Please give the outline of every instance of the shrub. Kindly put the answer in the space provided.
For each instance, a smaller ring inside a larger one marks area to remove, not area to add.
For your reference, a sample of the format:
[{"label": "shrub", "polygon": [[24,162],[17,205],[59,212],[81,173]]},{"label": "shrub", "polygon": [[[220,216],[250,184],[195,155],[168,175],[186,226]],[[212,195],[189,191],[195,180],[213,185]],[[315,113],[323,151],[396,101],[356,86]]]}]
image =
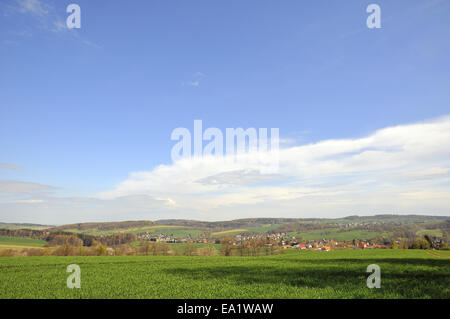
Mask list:
[{"label": "shrub", "polygon": [[79,251],[77,248],[69,244],[66,244],[59,246],[53,250],[52,255],[57,256],[74,256],[78,255]]},{"label": "shrub", "polygon": [[102,245],[101,245],[97,247],[96,247],[95,251],[97,256],[106,256],[107,254],[107,247]]},{"label": "shrub", "polygon": [[414,239],[412,246],[413,249],[429,249],[430,247],[430,243],[424,238],[418,238]]},{"label": "shrub", "polygon": [[215,248],[210,246],[205,246],[207,247],[204,247],[197,249],[197,254],[200,256],[216,256],[217,254],[216,250]]},{"label": "shrub", "polygon": [[25,256],[43,256],[44,254],[44,253],[43,249],[33,248],[29,249],[25,249],[23,252]]},{"label": "shrub", "polygon": [[0,250],[0,257],[11,257],[16,255],[16,252],[14,250],[10,249],[2,249],[4,250]]}]

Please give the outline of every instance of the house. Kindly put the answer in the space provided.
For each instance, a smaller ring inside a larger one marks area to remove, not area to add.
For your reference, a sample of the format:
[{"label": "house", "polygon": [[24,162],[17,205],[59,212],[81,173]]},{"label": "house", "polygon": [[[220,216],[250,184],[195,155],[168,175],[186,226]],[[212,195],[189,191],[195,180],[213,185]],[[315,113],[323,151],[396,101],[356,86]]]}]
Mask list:
[{"label": "house", "polygon": [[385,245],[384,245],[378,244],[380,245],[373,245],[372,248],[377,249],[385,249],[389,248]]}]

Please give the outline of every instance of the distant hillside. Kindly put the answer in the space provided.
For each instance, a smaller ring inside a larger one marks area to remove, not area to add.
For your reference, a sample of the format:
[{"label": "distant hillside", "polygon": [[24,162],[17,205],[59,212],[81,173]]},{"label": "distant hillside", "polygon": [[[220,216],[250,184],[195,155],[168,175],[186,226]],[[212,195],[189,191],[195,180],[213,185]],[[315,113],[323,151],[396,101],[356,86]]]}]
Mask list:
[{"label": "distant hillside", "polygon": [[209,222],[189,220],[161,220],[155,221],[155,224],[160,224],[184,226],[194,227],[217,228],[229,229],[231,228],[254,227],[258,227],[268,225],[278,225],[290,223],[310,223],[319,224],[342,223],[373,223],[377,222],[384,223],[400,224],[421,223],[437,222],[447,220],[450,216],[437,216],[415,215],[385,215],[363,216],[351,216],[340,218],[256,218],[249,218],[226,221],[221,221]]},{"label": "distant hillside", "polygon": [[92,222],[86,223],[70,224],[48,228],[49,230],[53,231],[70,232],[92,234],[96,234],[120,232],[127,232],[144,228],[155,225],[153,221],[124,221],[122,222]]},{"label": "distant hillside", "polygon": [[20,229],[24,228],[29,229],[37,229],[37,230],[49,228],[54,227],[53,225],[46,225],[27,223],[4,223],[0,222],[0,229]]},{"label": "distant hillside", "polygon": [[74,233],[95,236],[106,236],[116,234],[130,234],[156,236],[162,235],[177,238],[216,238],[239,235],[247,236],[267,234],[283,233],[296,238],[311,240],[326,238],[338,240],[365,239],[380,237],[410,238],[427,234],[440,237],[445,236],[450,232],[450,217],[442,216],[408,215],[388,215],[384,214],[372,216],[350,216],[336,219],[328,218],[249,218],[226,221],[219,221],[211,222],[181,219],[148,221],[98,222],[71,224],[53,227],[31,224],[0,224],[0,228],[18,229],[19,228],[44,230],[52,232],[59,232]]}]

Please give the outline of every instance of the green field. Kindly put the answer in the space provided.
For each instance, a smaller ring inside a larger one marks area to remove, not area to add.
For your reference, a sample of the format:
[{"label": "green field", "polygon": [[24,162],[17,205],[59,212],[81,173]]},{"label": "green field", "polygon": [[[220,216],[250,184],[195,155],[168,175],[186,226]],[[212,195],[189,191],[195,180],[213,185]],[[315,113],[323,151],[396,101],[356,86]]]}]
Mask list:
[{"label": "green field", "polygon": [[[16,257],[0,258],[0,298],[446,298],[450,298],[450,252],[437,252],[418,250],[349,250],[328,252],[308,251],[296,251],[288,254],[263,257],[180,257],[173,256],[123,257]],[[70,289],[66,287],[66,266],[75,263],[81,267],[81,289]],[[369,264],[378,264],[381,268],[381,289],[366,288],[366,269]]]},{"label": "green field", "polygon": [[[147,230],[143,230],[148,232],[152,235],[157,235],[162,234],[167,235],[171,235],[177,238],[185,238],[189,236],[193,238],[194,238],[198,237],[204,233],[204,231],[196,229],[190,228],[182,228],[184,227],[176,228],[160,227],[158,228],[154,228]],[[137,233],[142,232],[144,231],[135,231],[131,233]]]},{"label": "green field", "polygon": [[213,232],[211,235],[215,237],[220,236],[233,236],[241,233],[248,232],[248,229],[242,228],[238,228],[240,229],[234,229],[222,231],[217,232]]},{"label": "green field", "polygon": [[[215,248],[218,253],[220,250],[220,244],[206,243],[193,243],[195,249],[203,248],[204,247],[211,247]],[[186,243],[169,243],[167,244],[170,250],[171,249],[178,249],[182,251],[185,249],[186,245]],[[138,246],[149,242],[137,241],[136,242],[132,242],[133,245]],[[150,242],[150,244],[154,243],[155,242]]]},{"label": "green field", "polygon": [[41,230],[53,227],[55,226],[46,225],[30,224],[14,224],[4,223],[0,222],[0,229],[26,229]]},{"label": "green field", "polygon": [[46,241],[37,239],[28,238],[14,237],[0,236],[0,249],[5,249],[26,248],[30,248],[43,247],[46,243]]},{"label": "green field", "polygon": [[[206,247],[212,247],[216,249],[218,252],[220,249],[220,244],[206,243],[195,243],[193,244],[196,249]],[[182,249],[186,246],[186,243],[170,243],[169,246],[170,248],[175,247]]]},{"label": "green field", "polygon": [[73,228],[63,229],[67,232],[78,233],[82,233],[90,235],[99,236],[105,236],[112,235],[120,233],[130,233],[135,234],[148,232],[150,234],[155,236],[161,234],[168,235],[172,235],[175,237],[183,238],[189,236],[194,237],[198,237],[205,232],[202,230],[184,226],[160,225],[154,225],[156,226],[151,226],[128,228],[124,229],[104,230],[100,230],[96,228],[81,231]]},{"label": "green field", "polygon": [[306,240],[320,240],[325,238],[330,239],[341,241],[350,241],[356,238],[362,240],[367,240],[375,238],[378,236],[385,237],[390,237],[394,234],[386,232],[383,233],[358,230],[341,231],[337,228],[331,228],[329,229],[315,231],[299,233],[288,233],[288,236],[292,236]]},{"label": "green field", "polygon": [[434,229],[430,230],[422,230],[417,232],[416,235],[420,236],[429,235],[429,236],[442,237],[442,231],[438,229]]}]

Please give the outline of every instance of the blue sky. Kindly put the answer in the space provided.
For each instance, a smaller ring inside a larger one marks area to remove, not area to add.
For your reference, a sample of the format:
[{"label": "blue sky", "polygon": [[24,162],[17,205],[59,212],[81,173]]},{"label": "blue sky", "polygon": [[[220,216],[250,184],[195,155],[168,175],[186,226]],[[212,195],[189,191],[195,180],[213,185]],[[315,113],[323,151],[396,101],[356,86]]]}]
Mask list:
[{"label": "blue sky", "polygon": [[[447,205],[399,206],[397,200],[386,201],[384,170],[364,177],[375,182],[364,194],[374,194],[369,205],[343,206],[342,201],[350,201],[356,195],[350,192],[332,200],[333,204],[316,211],[308,204],[296,202],[297,196],[255,201],[255,189],[264,197],[267,182],[242,189],[242,185],[220,188],[222,194],[249,194],[249,198],[212,198],[218,189],[190,189],[187,193],[155,192],[168,185],[158,185],[156,176],[158,165],[166,165],[175,175],[162,175],[167,178],[186,174],[174,167],[169,154],[174,144],[169,135],[177,126],[192,129],[194,119],[202,119],[204,127],[278,128],[287,149],[332,140],[355,140],[373,135],[380,129],[424,122],[446,126],[450,108],[450,3],[442,1],[179,1],[96,1],[5,0],[0,3],[0,164],[0,220],[58,223],[92,220],[152,219],[170,217],[206,219],[226,219],[261,215],[307,217],[318,214],[330,217],[378,212],[449,214]],[[405,162],[402,170],[440,172],[432,185],[416,185],[415,189],[396,188],[389,195],[430,191],[434,188],[434,203],[448,201],[448,153],[442,152],[430,159],[418,158],[416,164]],[[347,181],[348,176],[331,173],[304,184],[305,172],[286,177],[291,186],[267,191],[287,195],[294,188],[310,187]],[[65,29],[66,5],[76,2],[81,8],[82,29]],[[372,2],[381,6],[382,29],[368,29],[366,8]],[[123,191],[125,185],[135,182],[134,172],[144,172],[144,177],[152,186]],[[447,130],[431,128],[430,132],[440,132],[432,140],[446,137]],[[351,181],[362,181],[361,176],[351,171]],[[119,199],[127,199],[123,206],[111,203]],[[199,196],[206,197],[205,202],[192,202]],[[212,174],[224,174],[219,170],[205,170]],[[199,214],[201,205],[211,208]],[[211,210],[220,211],[220,215],[211,215]]]}]

